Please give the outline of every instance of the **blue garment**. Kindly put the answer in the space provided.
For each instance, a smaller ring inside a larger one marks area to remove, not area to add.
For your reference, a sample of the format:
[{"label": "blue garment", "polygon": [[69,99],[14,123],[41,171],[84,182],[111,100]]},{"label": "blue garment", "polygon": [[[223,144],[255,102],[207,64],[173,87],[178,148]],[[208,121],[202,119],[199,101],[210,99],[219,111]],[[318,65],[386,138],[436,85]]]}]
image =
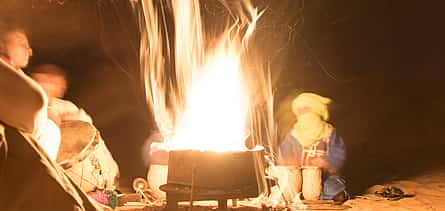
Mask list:
[{"label": "blue garment", "polygon": [[[330,172],[324,169],[323,172],[323,190],[320,199],[333,199],[338,194],[346,189],[345,180],[339,176],[340,171],[343,166],[346,159],[346,150],[342,138],[337,136],[335,128],[333,129],[329,138],[325,141],[321,140],[315,143],[310,147],[315,148],[319,148],[326,151],[325,155],[320,155],[319,158],[325,159],[325,160],[329,166]],[[298,165],[296,166],[308,165],[301,159],[305,159],[303,153],[303,147],[293,135],[289,132],[279,147],[278,159],[277,161],[278,165]]]}]

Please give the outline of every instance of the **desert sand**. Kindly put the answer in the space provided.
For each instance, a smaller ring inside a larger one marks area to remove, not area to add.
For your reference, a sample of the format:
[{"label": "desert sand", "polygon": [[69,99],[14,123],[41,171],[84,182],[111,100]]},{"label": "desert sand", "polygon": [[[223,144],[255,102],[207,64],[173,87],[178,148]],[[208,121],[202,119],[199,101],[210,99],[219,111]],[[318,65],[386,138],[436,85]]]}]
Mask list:
[{"label": "desert sand", "polygon": [[345,205],[351,206],[351,211],[375,211],[385,210],[392,211],[398,210],[402,211],[407,210],[423,211],[421,210],[436,211],[445,210],[445,168],[439,168],[441,169],[430,170],[425,172],[420,175],[405,179],[392,181],[381,185],[377,185],[373,186],[366,191],[369,193],[373,193],[383,187],[382,185],[390,185],[402,189],[407,194],[414,194],[414,197],[407,197],[396,201],[372,199],[365,199],[357,197],[346,202]]},{"label": "desert sand", "polygon": [[[445,168],[438,168],[426,171],[419,175],[403,179],[396,179],[386,183],[373,185],[363,193],[358,194],[351,199],[345,202],[344,205],[349,206],[349,211],[412,211],[438,211],[445,210]],[[401,199],[392,201],[376,197],[372,197],[374,192],[380,190],[385,186],[391,186],[399,188],[406,194],[414,195],[415,196],[405,197]],[[146,207],[145,208],[133,206],[134,207],[121,207],[117,210],[162,210],[162,208]],[[198,206],[193,208],[193,210],[211,210],[216,208],[213,206]],[[229,208],[229,210],[259,210],[261,209],[250,208],[239,206],[236,208]],[[180,210],[188,210],[185,207]],[[317,210],[327,210],[321,208]],[[340,207],[332,210],[338,210]]]}]

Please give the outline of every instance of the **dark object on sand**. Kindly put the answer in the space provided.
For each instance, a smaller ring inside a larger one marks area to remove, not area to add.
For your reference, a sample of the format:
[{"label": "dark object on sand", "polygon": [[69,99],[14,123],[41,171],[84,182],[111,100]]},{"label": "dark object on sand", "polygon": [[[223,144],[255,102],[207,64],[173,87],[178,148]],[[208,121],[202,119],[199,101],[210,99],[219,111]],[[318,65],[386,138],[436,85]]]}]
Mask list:
[{"label": "dark object on sand", "polygon": [[385,186],[384,188],[380,190],[375,192],[376,195],[384,198],[388,200],[398,200],[404,197],[405,195],[403,191],[399,188],[391,186]]},{"label": "dark object on sand", "polygon": [[408,194],[404,193],[401,189],[393,186],[384,186],[379,190],[375,191],[372,193],[368,193],[363,195],[357,196],[354,197],[356,198],[360,198],[364,199],[380,201],[381,200],[389,200],[393,201],[408,197],[413,197],[416,195],[414,194]]}]

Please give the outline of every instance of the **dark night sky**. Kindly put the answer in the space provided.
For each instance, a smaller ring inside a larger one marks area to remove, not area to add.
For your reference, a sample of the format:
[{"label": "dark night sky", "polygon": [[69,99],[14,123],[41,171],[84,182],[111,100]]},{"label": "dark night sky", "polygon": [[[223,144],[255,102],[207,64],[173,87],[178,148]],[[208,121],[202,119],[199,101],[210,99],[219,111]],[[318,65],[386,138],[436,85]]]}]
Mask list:
[{"label": "dark night sky", "polygon": [[[301,1],[289,0],[257,0],[260,5],[270,4],[259,24],[255,42],[262,44],[258,49],[270,64],[277,80],[278,102],[296,90],[314,91],[335,99],[332,108],[332,121],[348,145],[349,159],[345,171],[353,191],[358,191],[372,183],[395,177],[406,177],[443,162],[445,158],[439,155],[445,144],[443,136],[442,122],[445,116],[445,98],[442,94],[445,81],[443,52],[445,48],[445,20],[441,14],[444,8],[439,1],[345,1],[332,1],[316,0],[306,1],[301,11]],[[31,33],[30,37],[34,51],[31,65],[50,62],[60,65],[69,71],[71,84],[67,97],[86,109],[92,116],[121,168],[122,184],[127,185],[134,176],[145,176],[146,170],[140,162],[139,149],[152,124],[141,96],[138,78],[137,59],[138,38],[135,20],[126,1],[109,1],[67,0],[63,6],[43,0],[23,1],[0,0],[2,18],[21,16],[17,20],[24,23]],[[214,16],[208,20],[218,20]]]}]

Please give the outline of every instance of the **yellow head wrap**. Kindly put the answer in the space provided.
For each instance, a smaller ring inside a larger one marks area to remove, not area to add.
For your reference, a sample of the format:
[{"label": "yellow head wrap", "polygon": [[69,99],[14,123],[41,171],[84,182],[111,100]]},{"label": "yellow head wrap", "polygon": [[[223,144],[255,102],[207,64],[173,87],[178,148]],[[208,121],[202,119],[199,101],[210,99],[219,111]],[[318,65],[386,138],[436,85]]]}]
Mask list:
[{"label": "yellow head wrap", "polygon": [[329,117],[329,113],[327,107],[327,106],[331,101],[331,99],[312,93],[302,93],[295,98],[292,103],[292,110],[297,117],[298,117],[303,109],[310,109],[310,111],[317,114],[321,116],[323,120],[327,121]]},{"label": "yellow head wrap", "polygon": [[292,110],[297,117],[297,122],[294,126],[292,133],[298,140],[303,146],[309,146],[321,139],[327,134],[328,125],[325,121],[329,119],[329,114],[327,106],[331,101],[330,99],[311,93],[302,93],[293,100],[292,105]]}]

